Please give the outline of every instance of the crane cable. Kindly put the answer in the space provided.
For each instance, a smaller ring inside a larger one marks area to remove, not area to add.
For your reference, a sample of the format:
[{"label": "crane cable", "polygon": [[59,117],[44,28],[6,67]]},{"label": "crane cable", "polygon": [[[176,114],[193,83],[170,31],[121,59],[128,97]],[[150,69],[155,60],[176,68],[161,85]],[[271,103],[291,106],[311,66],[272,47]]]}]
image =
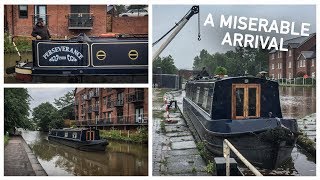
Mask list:
[{"label": "crane cable", "polygon": [[198,41],[201,41],[200,26],[200,11],[199,9],[198,16]]},{"label": "crane cable", "polygon": [[[158,43],[164,38],[182,22],[186,16],[190,13],[191,9],[190,9],[177,24],[176,22],[175,25],[167,32],[161,37],[156,41],[153,44],[152,42],[152,47],[156,45]],[[198,41],[202,40],[201,39],[200,28],[200,10],[198,13]]]}]

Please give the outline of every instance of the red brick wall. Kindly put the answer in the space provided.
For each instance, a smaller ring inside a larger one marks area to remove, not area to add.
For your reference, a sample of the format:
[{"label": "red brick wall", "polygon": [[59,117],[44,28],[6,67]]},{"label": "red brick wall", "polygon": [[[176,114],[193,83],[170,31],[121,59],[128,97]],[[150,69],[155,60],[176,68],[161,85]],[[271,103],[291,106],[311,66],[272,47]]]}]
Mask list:
[{"label": "red brick wall", "polygon": [[[312,60],[310,60],[310,77],[314,71],[315,72],[316,72],[316,60],[314,57],[313,62],[314,60],[314,66],[312,66]],[[317,73],[315,73],[315,74],[316,74]]]},{"label": "red brick wall", "polygon": [[148,17],[113,17],[112,31],[115,33],[125,33],[142,34],[147,34],[148,32]]},{"label": "red brick wall", "polygon": [[[93,28],[90,30],[68,30],[68,15],[70,12],[70,5],[47,5],[48,23],[49,30],[52,36],[55,37],[62,38],[66,36],[75,36],[81,33],[85,33],[90,36],[98,36],[104,33],[111,29],[107,24],[110,26],[110,23],[107,23],[106,5],[90,5],[90,13],[93,13],[94,18],[93,21]],[[11,34],[13,33],[12,28],[12,19],[14,26],[14,36],[31,36],[32,29],[33,25],[32,22],[32,18],[34,14],[34,5],[28,5],[28,18],[24,19],[20,18],[19,17],[18,5],[5,5],[7,15],[4,15],[7,19],[9,30]],[[119,33],[125,33],[144,34],[148,33],[148,17],[113,17],[112,27],[112,32]],[[12,14],[12,6],[13,8],[13,17]]]},{"label": "red brick wall", "polygon": [[[293,49],[289,47],[288,50],[292,49],[292,56],[289,56],[289,51],[285,52],[284,51],[282,57],[284,58],[281,60],[277,58],[277,53],[275,53],[275,59],[271,59],[272,54],[269,54],[269,76],[271,77],[272,74],[274,74],[276,79],[278,78],[278,73],[282,73],[282,78],[289,78],[289,73],[291,73],[291,78],[295,78],[297,73],[300,71],[304,71],[311,75],[311,71],[310,66],[311,66],[311,62],[306,62],[306,67],[304,68],[299,68],[297,65],[297,59],[302,51],[306,51],[310,50],[315,46],[316,42],[316,36],[313,36],[299,47]],[[282,70],[278,70],[278,63],[281,62],[282,60]],[[272,68],[272,64],[274,64],[275,69],[273,71]],[[291,60],[291,68],[289,68],[289,63]]]},{"label": "red brick wall", "polygon": [[[117,94],[121,92],[122,91],[117,91],[117,89],[111,89],[113,90],[109,92],[108,93],[106,88],[100,88],[99,91],[99,98],[93,98],[89,101],[85,101],[85,109],[87,110],[89,106],[89,105],[91,101],[92,106],[94,106],[96,100],[99,100],[99,119],[103,119],[104,117],[104,113],[111,112],[112,120],[116,125],[116,117],[118,116],[117,112],[118,108],[116,107],[107,108],[106,104],[104,103],[103,98],[106,97],[111,96],[111,101],[115,101],[117,98]],[[124,95],[123,116],[128,116],[129,118],[130,123],[135,123],[135,111],[136,107],[143,107],[145,116],[148,117],[148,89],[144,87],[144,99],[143,103],[128,103],[126,96],[129,93],[133,93],[138,89],[132,88],[124,88],[123,91]],[[80,91],[75,95],[75,99],[79,101],[79,105],[74,107],[78,113],[77,114],[76,120],[79,120],[79,117],[81,117],[81,95],[84,94],[89,94],[89,91],[93,88],[87,88]],[[85,119],[83,120],[95,119],[95,112],[91,112],[91,117],[86,111],[85,115]]]}]

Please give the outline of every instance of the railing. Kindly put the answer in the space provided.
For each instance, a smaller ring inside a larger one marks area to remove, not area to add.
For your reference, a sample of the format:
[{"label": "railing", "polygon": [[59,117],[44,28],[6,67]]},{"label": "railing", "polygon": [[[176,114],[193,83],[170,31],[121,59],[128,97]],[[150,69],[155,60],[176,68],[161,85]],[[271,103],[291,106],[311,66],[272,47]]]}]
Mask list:
[{"label": "railing", "polygon": [[93,14],[91,13],[69,13],[68,18],[68,28],[71,29],[92,29],[93,25]]},{"label": "railing", "polygon": [[95,112],[99,112],[99,106],[93,106],[93,111]]},{"label": "railing", "polygon": [[138,90],[132,93],[130,93],[127,95],[127,99],[129,103],[132,102],[143,102],[144,98],[144,91],[140,90]]},{"label": "railing", "polygon": [[243,163],[244,164],[257,176],[263,176],[246,158],[242,156],[242,154],[226,139],[224,139],[223,144],[223,153],[224,157],[226,160],[226,176],[230,176],[230,148],[234,153]]},{"label": "railing", "polygon": [[87,113],[92,113],[93,110],[91,105],[90,107],[89,105]]},{"label": "railing", "polygon": [[124,100],[122,99],[117,99],[113,102],[113,106],[118,107],[120,107],[124,105]]},{"label": "railing", "polygon": [[148,124],[148,114],[139,115],[141,116],[137,119],[136,117],[138,117],[134,114],[135,115],[123,116],[117,116],[110,118],[101,118],[97,120],[95,119],[82,120],[78,120],[76,121],[78,126],[95,125],[107,125],[105,126],[112,125],[144,125]]}]

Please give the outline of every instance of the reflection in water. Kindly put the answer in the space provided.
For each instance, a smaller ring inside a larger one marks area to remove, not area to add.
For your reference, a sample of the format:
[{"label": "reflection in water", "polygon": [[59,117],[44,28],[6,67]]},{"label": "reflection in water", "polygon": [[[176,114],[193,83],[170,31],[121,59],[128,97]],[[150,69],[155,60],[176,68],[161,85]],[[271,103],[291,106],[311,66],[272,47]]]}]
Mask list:
[{"label": "reflection in water", "polygon": [[148,149],[146,145],[131,144],[115,142],[111,141],[105,152],[89,152],[81,151],[53,142],[47,140],[47,134],[35,131],[24,131],[23,136],[26,141],[32,148],[32,149],[38,158],[41,164],[48,174],[49,175],[111,175],[115,176],[120,175],[148,175]]},{"label": "reflection in water", "polygon": [[314,87],[279,87],[280,93],[281,106],[282,110],[283,117],[288,118],[298,118],[296,119],[302,118],[313,113],[316,113],[316,88]]}]

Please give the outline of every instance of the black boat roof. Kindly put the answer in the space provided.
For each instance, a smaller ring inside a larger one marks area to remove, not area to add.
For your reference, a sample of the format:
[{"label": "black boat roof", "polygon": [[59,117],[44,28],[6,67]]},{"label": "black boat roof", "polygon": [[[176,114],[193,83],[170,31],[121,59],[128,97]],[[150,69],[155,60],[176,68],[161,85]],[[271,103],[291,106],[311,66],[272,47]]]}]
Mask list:
[{"label": "black boat roof", "polygon": [[[80,131],[89,130],[89,128],[65,128],[61,129],[53,129],[50,131]],[[96,129],[91,129],[94,130]]]},{"label": "black boat roof", "polygon": [[267,81],[276,83],[278,82],[270,79],[269,79],[257,77],[251,76],[240,76],[236,77],[232,77],[216,78],[206,78],[195,80],[191,80],[187,82],[190,83],[214,83],[226,81],[235,81],[241,79],[256,79],[258,81],[263,82]]}]

